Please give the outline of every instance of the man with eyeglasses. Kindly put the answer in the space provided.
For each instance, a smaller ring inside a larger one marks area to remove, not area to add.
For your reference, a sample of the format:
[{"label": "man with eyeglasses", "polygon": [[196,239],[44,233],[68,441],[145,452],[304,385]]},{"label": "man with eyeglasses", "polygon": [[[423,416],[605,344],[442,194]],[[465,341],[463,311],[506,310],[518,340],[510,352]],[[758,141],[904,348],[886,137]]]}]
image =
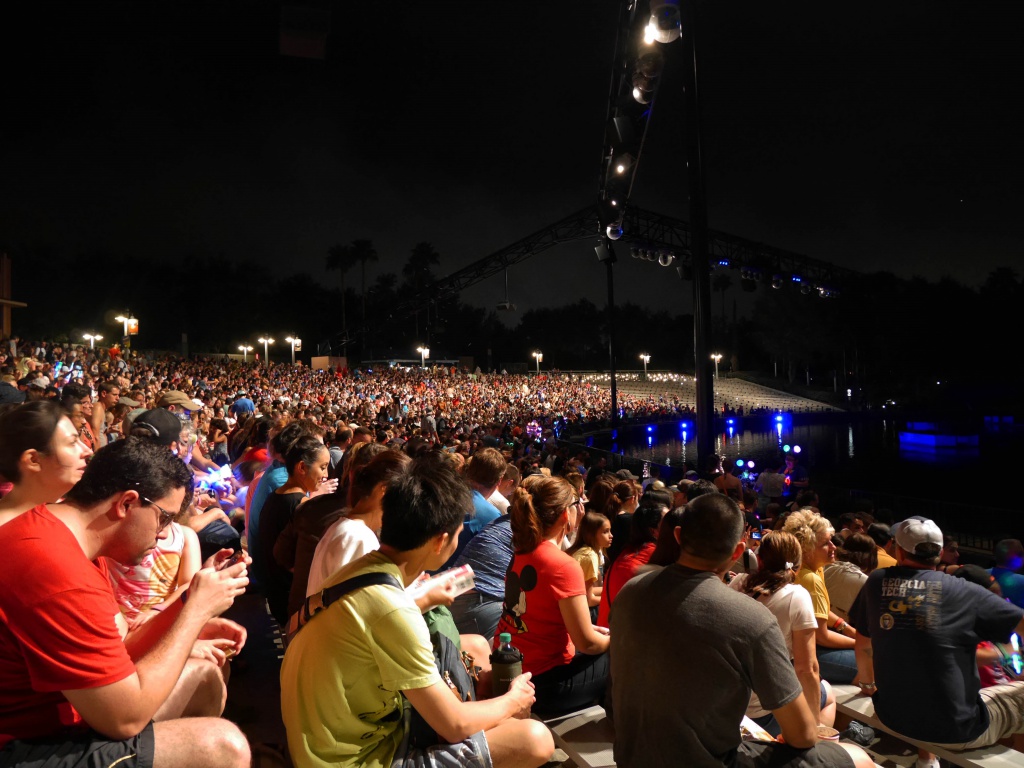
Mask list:
[{"label": "man with eyeglasses", "polygon": [[[193,480],[188,468],[163,447],[132,437],[97,451],[79,483],[58,504],[40,505],[0,528],[0,548],[6,559],[0,574],[0,765],[63,767],[118,764],[119,768],[165,768],[186,761],[197,768],[248,767],[251,753],[239,728],[217,717],[224,703],[209,696],[221,671],[213,663],[189,658],[194,645],[214,618],[227,609],[248,584],[245,562],[210,564],[195,575],[185,596],[146,625],[154,639],[150,647],[127,647],[117,626],[118,610],[108,578],[98,563],[102,556],[124,563],[139,563],[157,544],[158,535],[191,496]],[[245,640],[242,628],[231,643],[237,652]]]}]

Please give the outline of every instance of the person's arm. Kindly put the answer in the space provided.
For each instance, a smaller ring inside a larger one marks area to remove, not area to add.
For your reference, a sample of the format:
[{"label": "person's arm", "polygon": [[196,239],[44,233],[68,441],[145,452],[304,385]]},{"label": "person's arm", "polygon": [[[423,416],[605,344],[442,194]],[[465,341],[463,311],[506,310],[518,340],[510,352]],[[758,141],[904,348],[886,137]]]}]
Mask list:
[{"label": "person's arm", "polygon": [[787,744],[798,749],[806,749],[812,747],[817,741],[817,722],[812,716],[804,696],[799,696],[788,704],[772,712],[781,729],[782,740]]},{"label": "person's arm", "polygon": [[101,403],[97,402],[93,407],[93,411],[90,420],[90,426],[96,438],[97,447],[101,447],[105,446],[107,441],[103,428],[106,416],[106,409]]},{"label": "person's arm", "polygon": [[855,679],[861,687],[862,692],[868,695],[873,695],[877,689],[873,667],[873,651],[871,639],[859,633],[855,641],[855,653],[858,672]]},{"label": "person's arm", "polygon": [[534,687],[530,680],[531,675],[527,673],[516,678],[507,693],[500,697],[472,702],[461,702],[442,681],[428,687],[403,691],[408,701],[441,738],[450,743],[459,743],[478,731],[490,730],[511,717],[526,713],[535,701]]},{"label": "person's arm", "polygon": [[606,630],[602,631],[595,628],[591,621],[587,599],[584,594],[559,600],[558,605],[564,623],[572,641],[578,651],[590,655],[598,655],[607,651],[610,643],[610,637]]},{"label": "person's arm", "polygon": [[815,722],[820,722],[820,682],[819,667],[815,650],[815,630],[809,629],[793,631],[792,636],[794,667],[804,693],[804,697]]},{"label": "person's arm", "polygon": [[[223,571],[205,570],[196,575],[190,589],[190,598],[187,604],[174,611],[174,620],[149,651],[135,663],[135,673],[115,683],[95,688],[61,691],[92,729],[113,740],[129,739],[141,732],[170,694],[182,671],[195,641],[209,620],[230,607],[236,597],[244,593],[248,580],[245,574],[245,565],[241,563]],[[165,613],[145,626],[152,627],[171,612]]]},{"label": "person's arm", "polygon": [[586,582],[587,594],[587,603],[590,608],[596,607],[600,604],[603,586],[599,586],[596,579],[593,579]]},{"label": "person's arm", "polygon": [[[830,631],[827,619],[816,617],[817,625],[817,629],[815,632],[815,641],[818,646],[827,648],[842,649],[853,649],[855,641],[854,638],[843,633]],[[843,632],[856,634],[852,627],[848,625]],[[835,621],[842,621],[837,616]],[[836,626],[834,621],[831,626]],[[830,617],[835,615],[830,613]]]},{"label": "person's arm", "polygon": [[221,468],[216,463],[202,455],[201,451],[198,450],[198,443],[192,447],[190,461],[191,465],[197,469],[204,472],[210,472],[217,471]]}]

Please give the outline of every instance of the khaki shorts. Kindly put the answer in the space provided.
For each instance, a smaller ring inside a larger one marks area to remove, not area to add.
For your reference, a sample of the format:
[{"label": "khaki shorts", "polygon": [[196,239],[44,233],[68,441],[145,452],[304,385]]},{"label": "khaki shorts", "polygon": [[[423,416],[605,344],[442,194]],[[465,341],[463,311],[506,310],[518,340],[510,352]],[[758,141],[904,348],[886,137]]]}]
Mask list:
[{"label": "khaki shorts", "polygon": [[960,751],[990,746],[1011,735],[1024,732],[1024,682],[1014,682],[981,689],[980,694],[989,716],[990,722],[988,729],[975,739],[969,742],[954,744],[938,744],[952,751]]}]

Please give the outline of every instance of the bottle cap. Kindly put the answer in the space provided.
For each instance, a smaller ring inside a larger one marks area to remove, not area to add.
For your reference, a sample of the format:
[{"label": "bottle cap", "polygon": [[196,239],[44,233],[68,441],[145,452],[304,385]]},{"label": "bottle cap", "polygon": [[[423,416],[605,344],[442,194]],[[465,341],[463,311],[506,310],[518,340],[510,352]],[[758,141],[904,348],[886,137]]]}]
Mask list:
[{"label": "bottle cap", "polygon": [[499,638],[500,643],[511,643],[512,638],[510,633],[500,633]]}]

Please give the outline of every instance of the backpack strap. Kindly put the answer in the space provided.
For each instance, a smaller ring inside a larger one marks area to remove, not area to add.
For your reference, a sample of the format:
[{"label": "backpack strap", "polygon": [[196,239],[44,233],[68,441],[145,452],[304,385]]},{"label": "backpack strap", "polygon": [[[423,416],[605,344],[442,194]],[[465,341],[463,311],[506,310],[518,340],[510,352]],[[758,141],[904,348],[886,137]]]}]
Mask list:
[{"label": "backpack strap", "polygon": [[400,590],[404,589],[401,584],[393,575],[382,572],[370,572],[348,579],[311,596],[306,598],[302,607],[290,617],[285,634],[285,645],[289,643],[301,628],[307,624],[313,617],[347,594],[371,586],[391,586]]}]

